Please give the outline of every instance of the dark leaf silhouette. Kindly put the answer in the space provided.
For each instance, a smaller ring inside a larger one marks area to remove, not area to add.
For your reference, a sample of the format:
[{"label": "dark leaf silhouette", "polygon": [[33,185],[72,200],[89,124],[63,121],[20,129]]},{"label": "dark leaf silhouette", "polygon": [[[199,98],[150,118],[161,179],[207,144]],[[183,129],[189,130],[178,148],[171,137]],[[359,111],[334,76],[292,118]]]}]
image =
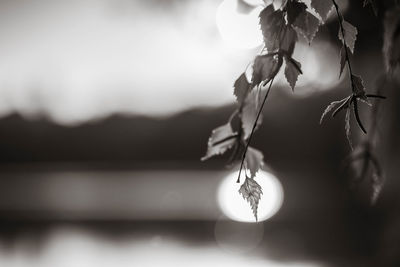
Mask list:
[{"label": "dark leaf silhouette", "polygon": [[268,55],[261,55],[256,57],[254,61],[253,68],[252,84],[254,85],[258,85],[259,84],[263,81],[267,81],[271,79],[275,72],[277,67],[278,67],[278,60],[275,56],[271,54],[266,54]]},{"label": "dark leaf silhouette", "polygon": [[261,11],[259,16],[260,18],[260,23],[261,29],[263,36],[265,45],[268,51],[271,52],[275,51],[279,49],[280,40],[280,36],[283,29],[285,25],[284,13],[280,10],[275,10],[272,4],[266,7]]},{"label": "dark leaf silhouette", "polygon": [[307,9],[307,6],[303,3],[295,0],[293,1],[288,1],[286,6],[287,14],[287,18],[288,24],[290,24],[294,23],[298,16]]},{"label": "dark leaf silhouette", "polygon": [[245,162],[247,169],[249,169],[251,175],[250,178],[254,178],[254,177],[259,170],[263,164],[263,156],[262,152],[254,148],[250,147],[249,147],[246,154]]},{"label": "dark leaf silhouette", "polygon": [[292,56],[294,51],[295,45],[298,39],[296,31],[291,27],[287,27],[284,33],[281,44],[280,45],[280,50],[285,52],[287,55]]},{"label": "dark leaf silhouette", "polygon": [[354,92],[353,92],[357,97],[357,98],[366,102],[369,103],[368,100],[362,78],[361,77],[356,75],[352,75],[352,80],[354,84],[354,88],[353,86]]},{"label": "dark leaf silhouette", "polygon": [[209,136],[207,152],[205,156],[201,158],[202,161],[206,160],[214,156],[223,154],[235,144],[237,134],[233,132],[232,128],[229,122],[226,124],[221,126],[213,130],[210,137]]},{"label": "dark leaf silhouette", "polygon": [[339,107],[348,99],[346,98],[338,101],[334,101],[330,103],[324,111],[320,119],[320,124],[322,124],[324,117],[331,111],[336,107],[339,106]]},{"label": "dark leaf silhouette", "polygon": [[311,0],[311,7],[319,14],[323,21],[327,21],[326,20],[329,14],[333,7],[333,5],[332,1],[328,0]]},{"label": "dark leaf silhouette", "polygon": [[[340,26],[338,36],[341,41],[350,49],[351,53],[354,53],[354,49],[358,31],[356,30],[358,29],[348,22],[344,20],[343,19],[341,25],[343,26],[343,30]],[[344,33],[344,37],[343,39],[342,29]]]},{"label": "dark leaf silhouette", "polygon": [[[241,119],[242,123],[243,134],[243,138],[246,140],[250,135],[257,116],[258,109],[259,103],[259,98],[258,93],[256,90],[252,90],[246,97],[242,111]],[[262,116],[260,116],[257,121],[256,127],[258,127],[262,122]]]},{"label": "dark leaf silhouette", "polygon": [[285,69],[285,76],[288,82],[292,89],[293,90],[294,90],[297,80],[298,76],[301,74],[302,74],[301,68],[301,64],[292,58],[287,58],[286,56],[285,60],[286,64]]},{"label": "dark leaf silhouette", "polygon": [[241,105],[245,99],[251,87],[250,83],[247,80],[245,73],[242,73],[236,81],[235,80],[234,87],[234,94],[236,97],[239,104]]},{"label": "dark leaf silhouette", "polygon": [[247,176],[245,180],[239,189],[239,193],[243,196],[243,198],[249,202],[256,220],[258,220],[257,212],[258,208],[258,206],[262,193],[262,189],[260,185],[253,179],[248,177]]},{"label": "dark leaf silhouette", "polygon": [[304,10],[304,11],[299,14],[293,24],[293,27],[301,34],[305,37],[309,44],[310,43],[311,43],[317,32],[319,27],[320,23],[319,19],[317,18],[309,12]]}]

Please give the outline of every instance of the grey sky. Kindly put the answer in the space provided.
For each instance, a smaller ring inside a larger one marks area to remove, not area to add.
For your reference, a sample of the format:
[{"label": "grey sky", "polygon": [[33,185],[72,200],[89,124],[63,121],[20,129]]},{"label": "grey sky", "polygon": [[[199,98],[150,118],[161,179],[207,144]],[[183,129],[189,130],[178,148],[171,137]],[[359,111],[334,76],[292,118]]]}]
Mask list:
[{"label": "grey sky", "polygon": [[215,106],[233,101],[232,88],[233,81],[243,70],[256,52],[251,50],[234,51],[226,48],[218,32],[215,21],[216,9],[221,1],[206,0],[198,1],[144,1],[112,0],[62,1],[30,0],[32,1],[0,1],[0,117],[15,112],[30,116],[44,113],[60,123],[75,123],[106,116],[116,112],[120,113],[156,115],[166,115],[196,106]]}]

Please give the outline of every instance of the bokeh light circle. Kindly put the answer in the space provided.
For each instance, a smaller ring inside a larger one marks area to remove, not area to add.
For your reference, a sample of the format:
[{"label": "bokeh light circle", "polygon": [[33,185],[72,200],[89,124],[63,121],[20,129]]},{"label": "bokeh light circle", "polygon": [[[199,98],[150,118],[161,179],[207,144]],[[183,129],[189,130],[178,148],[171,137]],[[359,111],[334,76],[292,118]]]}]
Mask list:
[{"label": "bokeh light circle", "polygon": [[227,47],[233,49],[251,49],[261,45],[263,41],[263,39],[259,24],[259,14],[262,10],[262,6],[255,7],[249,14],[243,14],[238,12],[238,0],[224,0],[219,6],[216,13],[216,23],[221,36]]},{"label": "bokeh light circle", "polygon": [[[241,183],[236,183],[237,175],[237,171],[226,176],[221,183],[218,190],[218,202],[221,210],[229,219],[242,222],[256,222],[249,203],[238,193]],[[278,179],[271,173],[264,171],[259,171],[254,179],[261,185],[263,191],[258,208],[258,221],[263,221],[268,219],[274,215],[280,208],[283,202],[283,195],[284,195],[282,186]]]}]

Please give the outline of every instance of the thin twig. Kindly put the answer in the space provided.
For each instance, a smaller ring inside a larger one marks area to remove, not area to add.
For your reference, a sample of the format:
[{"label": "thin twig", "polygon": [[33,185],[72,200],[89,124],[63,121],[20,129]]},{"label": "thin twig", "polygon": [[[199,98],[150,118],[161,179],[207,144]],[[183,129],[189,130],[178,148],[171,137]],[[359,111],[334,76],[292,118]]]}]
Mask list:
[{"label": "thin twig", "polygon": [[269,86],[260,108],[258,111],[256,118],[254,123],[248,140],[245,147],[243,154],[239,171],[238,178],[236,182],[239,183],[240,181],[240,177],[243,166],[248,148],[252,139],[255,129],[257,125],[258,120],[263,109],[265,103],[267,99],[273,83],[275,77],[271,79]]}]

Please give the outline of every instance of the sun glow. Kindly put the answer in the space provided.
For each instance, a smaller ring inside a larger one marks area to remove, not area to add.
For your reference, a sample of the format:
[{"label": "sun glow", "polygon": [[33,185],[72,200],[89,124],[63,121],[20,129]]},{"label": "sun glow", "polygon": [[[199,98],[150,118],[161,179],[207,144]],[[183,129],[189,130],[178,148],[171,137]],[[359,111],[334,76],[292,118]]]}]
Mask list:
[{"label": "sun glow", "polygon": [[[227,176],[222,182],[219,187],[218,194],[218,199],[219,205],[223,213],[229,218],[236,221],[245,222],[255,222],[255,219],[249,204],[238,192],[241,185],[240,183],[236,183],[237,175],[237,171]],[[258,208],[258,220],[263,221],[268,219],[274,215],[280,208],[283,202],[283,189],[281,184],[277,178],[271,173],[264,171],[259,171],[254,179],[261,185],[263,192]]]},{"label": "sun glow", "polygon": [[249,49],[254,48],[262,44],[263,39],[259,24],[259,20],[258,16],[262,9],[262,6],[255,7],[249,14],[241,14],[238,10],[238,0],[224,0],[218,7],[216,15],[216,23],[224,43],[231,49]]}]

